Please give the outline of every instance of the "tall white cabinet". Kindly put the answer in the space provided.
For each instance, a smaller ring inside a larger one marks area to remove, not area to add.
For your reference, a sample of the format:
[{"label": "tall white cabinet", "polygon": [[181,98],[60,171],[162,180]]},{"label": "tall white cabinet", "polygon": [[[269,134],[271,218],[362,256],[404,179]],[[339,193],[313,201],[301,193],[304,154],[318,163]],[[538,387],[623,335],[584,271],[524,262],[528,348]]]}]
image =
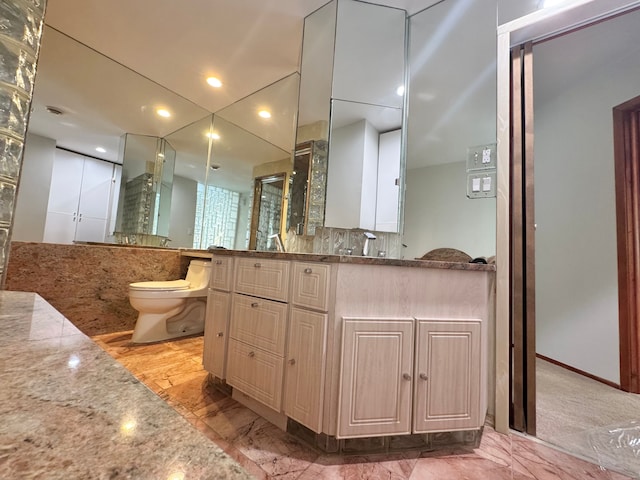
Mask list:
[{"label": "tall white cabinet", "polygon": [[103,242],[107,233],[111,203],[116,177],[116,171],[114,164],[63,150],[57,149],[53,168],[43,241],[51,243],[71,243],[75,241],[88,241]]}]

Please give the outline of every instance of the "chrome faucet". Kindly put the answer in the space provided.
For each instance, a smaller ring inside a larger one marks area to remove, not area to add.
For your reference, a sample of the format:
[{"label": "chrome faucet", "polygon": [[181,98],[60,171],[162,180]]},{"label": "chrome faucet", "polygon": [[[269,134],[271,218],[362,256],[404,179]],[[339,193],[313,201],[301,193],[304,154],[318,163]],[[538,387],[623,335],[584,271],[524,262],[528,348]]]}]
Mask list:
[{"label": "chrome faucet", "polygon": [[373,233],[369,232],[364,232],[365,240],[363,247],[362,254],[362,256],[367,256],[369,252],[369,244],[370,240],[374,240],[377,238],[376,237]]}]

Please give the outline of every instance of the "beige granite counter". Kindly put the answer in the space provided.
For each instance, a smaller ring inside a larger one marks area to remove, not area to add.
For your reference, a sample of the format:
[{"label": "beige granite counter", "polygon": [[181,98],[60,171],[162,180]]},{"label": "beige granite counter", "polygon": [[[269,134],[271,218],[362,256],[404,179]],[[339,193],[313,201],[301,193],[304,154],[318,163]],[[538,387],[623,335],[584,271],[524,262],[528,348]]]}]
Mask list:
[{"label": "beige granite counter", "polygon": [[366,265],[379,265],[396,266],[416,268],[430,268],[456,270],[487,271],[495,271],[495,264],[487,264],[424,260],[411,260],[349,255],[336,255],[305,253],[296,253],[265,251],[243,250],[233,250],[213,248],[208,251],[216,255],[240,256],[258,258],[269,258],[285,260],[292,260],[316,262],[339,263]]},{"label": "beige granite counter", "polygon": [[38,295],[31,293],[0,291],[0,426],[0,478],[7,479],[162,479],[250,479],[242,468],[106,353]]}]

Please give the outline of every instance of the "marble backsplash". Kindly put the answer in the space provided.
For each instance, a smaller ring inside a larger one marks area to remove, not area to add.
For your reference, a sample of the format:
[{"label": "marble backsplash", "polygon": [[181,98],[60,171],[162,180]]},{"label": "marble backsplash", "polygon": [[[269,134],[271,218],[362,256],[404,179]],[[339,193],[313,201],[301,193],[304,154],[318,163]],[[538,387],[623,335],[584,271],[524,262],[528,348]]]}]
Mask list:
[{"label": "marble backsplash", "polygon": [[390,232],[380,232],[372,230],[356,229],[348,229],[328,227],[316,227],[315,236],[313,243],[313,253],[324,254],[347,255],[354,255],[361,256],[366,238],[363,232],[369,232],[375,235],[377,239],[369,241],[369,249],[368,256],[401,259],[403,256],[401,237],[398,233]]},{"label": "marble backsplash", "polygon": [[38,293],[73,323],[80,330],[88,336],[133,329],[138,313],[130,306],[128,298],[128,285],[133,282],[153,280],[171,280],[182,278],[188,266],[189,258],[180,256],[179,250],[110,245],[70,245],[24,242],[12,242],[4,290],[31,292]]}]

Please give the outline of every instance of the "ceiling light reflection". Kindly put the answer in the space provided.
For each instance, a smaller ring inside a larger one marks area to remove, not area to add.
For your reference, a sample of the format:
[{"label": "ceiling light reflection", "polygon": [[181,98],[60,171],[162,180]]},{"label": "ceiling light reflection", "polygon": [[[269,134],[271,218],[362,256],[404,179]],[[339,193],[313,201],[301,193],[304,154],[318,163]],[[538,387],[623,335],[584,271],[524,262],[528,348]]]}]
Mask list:
[{"label": "ceiling light reflection", "polygon": [[402,85],[398,87],[397,86],[396,93],[399,96],[403,96],[405,91],[404,85],[403,87]]},{"label": "ceiling light reflection", "polygon": [[177,472],[172,472],[167,478],[167,480],[183,480],[185,479],[185,475],[184,472],[180,471],[175,471]]},{"label": "ceiling light reflection", "polygon": [[69,359],[67,363],[69,368],[74,370],[78,367],[80,363],[80,359],[76,354],[72,354],[69,358]]},{"label": "ceiling light reflection", "polygon": [[207,132],[206,135],[206,137],[214,140],[218,140],[221,138],[219,134],[216,132]]},{"label": "ceiling light reflection", "polygon": [[135,431],[137,424],[136,420],[130,419],[124,419],[120,426],[120,431],[123,436],[128,436],[132,435]]},{"label": "ceiling light reflection", "polygon": [[222,83],[218,78],[214,77],[208,77],[206,80],[207,83],[211,86],[215,88],[220,88],[222,85]]},{"label": "ceiling light reflection", "polygon": [[266,119],[271,118],[271,113],[267,110],[260,110],[258,113],[259,116]]}]

